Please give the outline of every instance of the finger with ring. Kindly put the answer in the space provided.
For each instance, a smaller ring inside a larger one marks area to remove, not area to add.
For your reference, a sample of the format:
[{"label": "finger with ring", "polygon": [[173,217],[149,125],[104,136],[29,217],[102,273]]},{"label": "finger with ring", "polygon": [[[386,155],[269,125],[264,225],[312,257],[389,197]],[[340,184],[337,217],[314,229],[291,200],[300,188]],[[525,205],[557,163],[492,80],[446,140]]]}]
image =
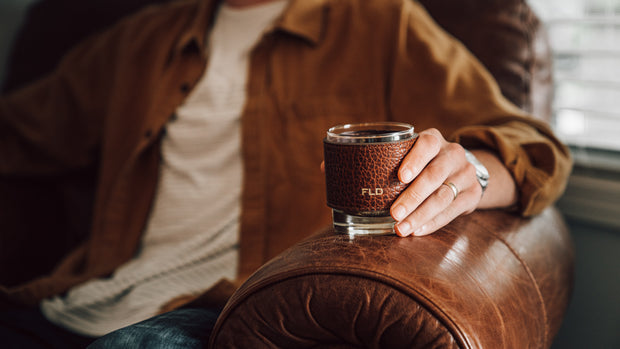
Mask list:
[{"label": "finger with ring", "polygon": [[452,191],[454,196],[453,200],[456,199],[459,193],[459,190],[454,183],[450,182],[444,182],[443,185],[445,185],[449,187]]}]

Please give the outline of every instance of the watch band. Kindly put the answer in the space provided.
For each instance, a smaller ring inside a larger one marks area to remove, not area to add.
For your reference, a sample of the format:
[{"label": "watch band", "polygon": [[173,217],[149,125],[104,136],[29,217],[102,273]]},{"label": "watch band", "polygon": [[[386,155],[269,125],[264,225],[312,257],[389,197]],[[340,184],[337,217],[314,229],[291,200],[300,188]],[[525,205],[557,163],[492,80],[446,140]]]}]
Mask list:
[{"label": "watch band", "polygon": [[476,176],[479,183],[482,189],[483,194],[488,185],[489,177],[489,173],[486,167],[476,158],[474,154],[469,151],[470,150],[465,149],[465,153],[467,161],[473,165],[476,170]]}]

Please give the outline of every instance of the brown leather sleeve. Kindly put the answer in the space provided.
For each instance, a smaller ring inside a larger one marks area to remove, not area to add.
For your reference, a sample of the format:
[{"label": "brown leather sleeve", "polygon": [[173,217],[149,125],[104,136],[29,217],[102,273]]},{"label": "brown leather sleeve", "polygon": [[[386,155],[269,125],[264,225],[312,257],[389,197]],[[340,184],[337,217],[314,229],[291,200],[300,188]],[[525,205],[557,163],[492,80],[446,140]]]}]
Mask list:
[{"label": "brown leather sleeve", "polygon": [[324,142],[324,153],[327,199],[328,206],[355,215],[389,215],[389,208],[399,194],[407,185],[398,180],[397,172],[402,160],[413,146],[415,138],[407,140],[383,143],[355,144],[343,144]]},{"label": "brown leather sleeve", "polygon": [[482,211],[456,220],[439,232],[423,238],[399,238],[395,236],[371,236],[350,238],[346,235],[336,235],[330,230],[317,234],[283,253],[255,273],[233,296],[221,315],[211,338],[211,348],[312,348],[316,347],[355,348],[547,348],[558,329],[569,299],[572,283],[573,251],[569,236],[557,212],[552,208],[535,218],[526,219],[498,211]]}]

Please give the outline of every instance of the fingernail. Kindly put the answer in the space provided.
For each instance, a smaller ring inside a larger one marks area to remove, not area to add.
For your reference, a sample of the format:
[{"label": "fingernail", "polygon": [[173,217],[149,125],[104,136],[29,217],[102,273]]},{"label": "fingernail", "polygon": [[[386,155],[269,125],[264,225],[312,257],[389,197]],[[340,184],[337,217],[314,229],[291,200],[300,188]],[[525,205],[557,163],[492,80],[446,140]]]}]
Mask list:
[{"label": "fingernail", "polygon": [[393,210],[394,218],[398,221],[399,221],[405,218],[406,212],[405,208],[401,205],[399,205]]},{"label": "fingernail", "polygon": [[418,236],[425,235],[426,227],[424,224],[423,226],[419,228],[412,233],[416,236]]},{"label": "fingernail", "polygon": [[406,236],[410,234],[411,225],[409,223],[405,222],[401,222],[397,224],[398,232],[399,232],[401,236]]},{"label": "fingernail", "polygon": [[410,170],[406,169],[404,170],[403,170],[401,174],[401,178],[403,183],[409,183],[413,178],[413,174]]}]

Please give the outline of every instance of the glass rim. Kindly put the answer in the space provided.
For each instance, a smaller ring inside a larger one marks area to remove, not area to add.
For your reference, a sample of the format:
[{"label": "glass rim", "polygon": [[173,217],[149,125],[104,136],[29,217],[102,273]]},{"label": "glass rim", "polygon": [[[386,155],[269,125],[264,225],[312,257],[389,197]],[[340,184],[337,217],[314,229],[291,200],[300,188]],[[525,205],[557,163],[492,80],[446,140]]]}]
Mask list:
[{"label": "glass rim", "polygon": [[[385,121],[379,122],[353,123],[339,125],[329,128],[327,132],[326,141],[332,143],[372,143],[391,142],[413,138],[415,135],[413,126],[409,124],[401,122]],[[362,135],[356,134],[347,134],[356,131],[382,131],[375,134],[366,134]]]}]

